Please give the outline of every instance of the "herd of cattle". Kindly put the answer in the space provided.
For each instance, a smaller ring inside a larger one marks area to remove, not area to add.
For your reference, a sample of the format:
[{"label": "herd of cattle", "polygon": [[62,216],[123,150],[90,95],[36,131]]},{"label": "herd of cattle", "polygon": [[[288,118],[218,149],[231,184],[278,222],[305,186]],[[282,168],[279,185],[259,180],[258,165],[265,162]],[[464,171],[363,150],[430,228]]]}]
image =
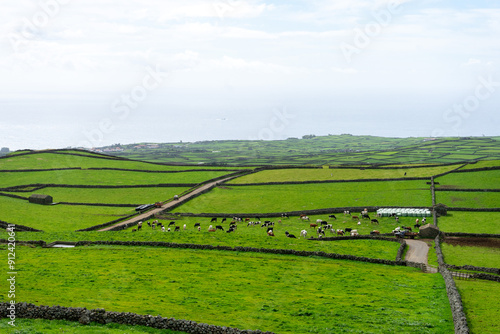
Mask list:
[{"label": "herd of cattle", "polygon": [[[272,237],[275,236],[274,231],[275,223],[269,220],[261,221],[260,217],[250,218],[232,217],[228,225],[225,229],[223,224],[227,222],[229,218],[221,218],[219,222],[217,216],[210,219],[208,228],[208,232],[213,232],[220,231],[228,233],[235,232],[240,224],[244,223],[248,227],[253,227],[258,226],[265,229],[267,235]],[[309,228],[314,230],[314,235],[318,238],[326,237],[327,232],[332,235],[341,236],[347,235],[354,236],[359,236],[358,229],[348,228],[338,229],[334,228],[332,223],[322,219],[318,219],[312,223],[307,215],[300,215],[298,219],[309,222]],[[176,232],[181,231],[181,227],[175,221],[171,221],[167,224],[155,220],[146,222],[147,226],[153,230],[159,230],[163,232]],[[361,220],[369,220],[371,224],[378,225],[379,221],[375,218],[371,219],[366,208],[358,215],[353,215],[348,211],[343,212],[344,217],[349,216],[352,221],[357,221],[357,225],[362,225]],[[398,237],[411,236],[417,235],[412,232],[412,227],[402,226],[394,229],[391,233]],[[135,232],[142,230],[144,222],[140,221],[132,231]],[[306,238],[309,233],[307,229],[301,229],[299,237]],[[283,219],[287,219],[291,218],[286,214],[282,214],[277,223],[281,223]],[[201,223],[194,223],[194,229],[201,232]],[[298,238],[294,235],[285,230],[285,236],[289,238]],[[380,235],[380,230],[372,230],[369,235]],[[413,228],[418,228],[421,226],[419,219],[416,219],[416,223]],[[337,220],[336,215],[332,214],[327,217],[332,220]],[[182,231],[188,228],[186,224],[182,224]],[[398,222],[400,218],[394,214],[393,218]],[[425,225],[425,216],[420,222]]]}]

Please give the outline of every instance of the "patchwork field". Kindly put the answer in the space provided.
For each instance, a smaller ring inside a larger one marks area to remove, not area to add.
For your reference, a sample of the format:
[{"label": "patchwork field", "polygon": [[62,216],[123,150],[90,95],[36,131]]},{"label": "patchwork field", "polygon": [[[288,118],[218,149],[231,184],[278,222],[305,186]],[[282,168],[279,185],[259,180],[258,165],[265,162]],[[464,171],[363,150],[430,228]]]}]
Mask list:
[{"label": "patchwork field", "polygon": [[[351,145],[357,152],[332,152],[338,148],[320,149],[321,145],[334,138],[298,140],[291,152],[283,151],[282,143],[237,143],[239,155],[230,156],[235,149],[234,142],[194,144],[186,149],[183,144],[170,151],[168,162],[243,163],[233,167],[193,165],[187,166],[162,165],[114,158],[81,151],[31,152],[0,159],[0,221],[37,228],[46,232],[17,232],[16,241],[108,241],[169,242],[181,248],[134,246],[83,246],[70,249],[51,249],[16,246],[16,263],[19,274],[16,300],[43,305],[56,305],[93,308],[179,318],[223,326],[288,333],[453,333],[453,323],[443,277],[439,274],[428,274],[414,268],[312,257],[244,252],[189,249],[189,244],[333,253],[394,261],[400,246],[399,242],[376,240],[306,240],[318,234],[310,225],[319,219],[331,224],[333,230],[351,228],[366,236],[374,229],[387,234],[401,225],[414,226],[416,217],[376,217],[375,212],[369,212],[370,217],[379,219],[377,224],[336,213],[337,220],[324,215],[310,215],[310,221],[303,221],[296,215],[289,218],[267,217],[270,213],[334,208],[379,206],[384,207],[432,207],[429,177],[451,172],[435,179],[443,191],[436,191],[437,202],[453,207],[489,208],[492,212],[452,211],[438,218],[438,225],[443,232],[500,234],[498,192],[460,192],[453,189],[500,189],[499,170],[483,170],[467,173],[452,172],[464,163],[457,158],[484,156],[489,159],[465,165],[462,169],[499,167],[500,150],[495,139],[446,139],[421,143],[421,139],[375,139],[366,137]],[[178,232],[163,232],[158,228],[153,230],[144,222],[142,230],[133,232],[135,225],[118,232],[74,232],[80,229],[112,221],[135,213],[134,207],[114,207],[83,205],[39,205],[4,194],[28,197],[31,193],[52,195],[55,202],[67,202],[133,205],[167,200],[190,189],[192,185],[244,169],[249,170],[269,161],[279,161],[280,165],[295,163],[312,167],[348,163],[351,168],[291,168],[262,170],[224,183],[155,218],[167,226],[170,221],[181,228]],[[479,280],[461,281],[456,282],[463,299],[468,321],[473,333],[498,333],[498,324],[493,310],[481,305],[482,300],[493,306],[500,295],[498,283]],[[172,333],[149,328],[129,327],[115,324],[84,326],[73,323],[18,319],[18,332],[0,320],[0,331],[8,333],[137,333]],[[450,264],[499,267],[497,247],[463,244],[453,245],[451,237],[442,247],[446,262]],[[274,237],[267,236],[267,229],[243,220],[234,232],[226,233],[230,222],[210,222],[214,213],[229,215],[240,214],[254,222],[261,213],[274,223]],[[31,183],[74,184],[82,187],[9,188]],[[220,151],[202,159],[197,145],[220,147]],[[311,181],[307,184],[247,185],[247,183],[296,182]],[[422,177],[426,180],[387,181],[388,178]],[[50,168],[79,168],[71,170],[11,172]],[[428,263],[437,266],[435,252],[431,247]],[[225,231],[207,232],[210,225],[221,225]],[[401,167],[392,169],[366,164],[370,162]],[[7,246],[0,243],[0,253],[7,253]],[[341,135],[336,145],[349,142]],[[377,146],[385,151],[366,153]],[[9,237],[4,230],[0,230],[0,239]],[[204,215],[199,217],[185,216],[186,212]],[[137,185],[132,188],[111,188],[123,185]],[[6,280],[1,280],[0,289],[6,290]],[[307,238],[299,237],[302,230],[308,231]],[[159,161],[156,153],[147,160]],[[328,229],[324,237],[336,236]],[[349,182],[314,183],[328,180]],[[7,296],[0,294],[0,301],[8,301]],[[298,237],[286,238],[285,231]],[[172,183],[181,184],[175,187],[163,186]],[[109,188],[85,188],[95,185]],[[453,164],[428,166],[445,162]]]}]

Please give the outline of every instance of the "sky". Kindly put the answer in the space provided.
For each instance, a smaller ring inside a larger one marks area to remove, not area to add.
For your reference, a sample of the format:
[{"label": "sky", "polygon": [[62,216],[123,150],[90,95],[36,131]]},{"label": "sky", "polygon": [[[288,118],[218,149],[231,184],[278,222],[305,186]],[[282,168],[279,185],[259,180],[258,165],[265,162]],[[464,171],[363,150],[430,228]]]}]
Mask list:
[{"label": "sky", "polygon": [[500,79],[500,3],[495,0],[464,1],[416,0],[383,1],[375,0],[185,0],[181,1],[161,0],[1,0],[0,5],[0,146],[13,150],[76,147],[96,147],[118,143],[161,142],[238,139],[273,140],[306,135],[350,134],[395,137],[421,137],[499,135]]}]

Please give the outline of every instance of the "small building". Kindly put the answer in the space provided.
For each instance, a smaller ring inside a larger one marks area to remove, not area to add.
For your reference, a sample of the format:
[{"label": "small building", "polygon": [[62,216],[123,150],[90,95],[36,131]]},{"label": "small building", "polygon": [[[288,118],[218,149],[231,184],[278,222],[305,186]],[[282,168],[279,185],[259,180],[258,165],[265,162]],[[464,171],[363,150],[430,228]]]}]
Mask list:
[{"label": "small building", "polygon": [[440,233],[439,228],[436,226],[431,224],[428,224],[421,226],[419,230],[419,236],[420,238],[433,239]]},{"label": "small building", "polygon": [[37,194],[33,194],[29,197],[29,201],[30,203],[47,205],[47,204],[51,204],[53,203],[53,199],[52,197],[48,195]]}]

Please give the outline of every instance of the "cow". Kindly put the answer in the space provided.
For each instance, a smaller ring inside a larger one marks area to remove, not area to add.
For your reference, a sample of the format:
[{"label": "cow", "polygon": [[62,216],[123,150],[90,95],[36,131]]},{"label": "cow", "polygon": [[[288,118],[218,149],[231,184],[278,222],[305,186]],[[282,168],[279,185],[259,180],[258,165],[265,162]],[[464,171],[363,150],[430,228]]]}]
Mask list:
[{"label": "cow", "polygon": [[381,233],[377,230],[374,230],[370,232],[370,235],[378,235]]},{"label": "cow", "polygon": [[345,232],[349,233],[350,232],[353,230],[350,228],[345,228]]},{"label": "cow", "polygon": [[217,222],[217,218],[215,217],[213,217],[210,222],[210,223],[215,222]]},{"label": "cow", "polygon": [[357,216],[352,216],[352,219],[355,220],[359,220],[359,217]]},{"label": "cow", "polygon": [[224,217],[221,221],[221,223],[224,223],[227,219]]},{"label": "cow", "polygon": [[328,222],[326,221],[321,221],[320,224],[323,225],[328,225]]},{"label": "cow", "polygon": [[353,236],[358,236],[359,234],[357,230],[351,230],[351,231],[350,235]]},{"label": "cow", "polygon": [[417,224],[414,225],[414,228],[418,229],[417,228],[419,229],[422,225],[417,223]]},{"label": "cow", "polygon": [[169,227],[173,225],[175,225],[175,223],[176,222],[172,221],[168,224],[168,228]]},{"label": "cow", "polygon": [[201,223],[195,223],[194,226],[194,228],[202,226],[199,224]]},{"label": "cow", "polygon": [[306,238],[307,234],[307,231],[306,230],[302,230],[300,233],[300,236]]},{"label": "cow", "polygon": [[318,225],[319,224],[311,223],[310,224],[311,229],[312,228],[316,228]]},{"label": "cow", "polygon": [[344,231],[339,229],[339,230],[336,231],[336,234],[342,236],[344,235]]},{"label": "cow", "polygon": [[275,237],[273,236],[275,236],[273,231],[271,230],[272,231],[268,231],[267,234],[269,236]]},{"label": "cow", "polygon": [[365,219],[370,219],[370,216],[367,214],[362,214],[362,218]]},{"label": "cow", "polygon": [[329,218],[333,219],[337,219],[335,215],[331,214],[333,215],[329,215]]},{"label": "cow", "polygon": [[371,222],[375,224],[379,224],[379,221],[376,219],[371,219]]},{"label": "cow", "polygon": [[174,233],[176,231],[180,231],[180,226],[175,226]]},{"label": "cow", "polygon": [[223,227],[221,225],[217,225],[216,228],[216,230],[220,230],[224,231]]},{"label": "cow", "polygon": [[288,219],[289,218],[288,214],[282,213],[281,216],[283,218],[287,218]]},{"label": "cow", "polygon": [[285,233],[286,237],[291,238],[296,238],[295,235],[291,234],[287,231]]}]

